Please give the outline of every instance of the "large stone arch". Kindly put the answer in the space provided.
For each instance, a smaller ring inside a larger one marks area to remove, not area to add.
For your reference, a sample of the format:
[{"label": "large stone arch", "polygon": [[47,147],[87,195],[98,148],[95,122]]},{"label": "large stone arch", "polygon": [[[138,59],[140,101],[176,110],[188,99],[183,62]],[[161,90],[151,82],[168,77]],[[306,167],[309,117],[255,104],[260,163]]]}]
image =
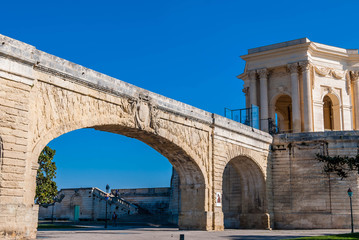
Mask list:
[{"label": "large stone arch", "polygon": [[[184,150],[198,166],[203,174],[205,174],[208,160],[208,145],[210,138],[210,126],[162,110],[157,108],[155,101],[151,100],[146,92],[138,92],[129,97],[105,95],[100,92],[87,89],[75,84],[71,87],[64,88],[53,80],[50,83],[45,80],[39,80],[32,90],[31,103],[33,107],[32,122],[30,131],[32,132],[31,147],[31,152],[38,156],[44,146],[53,139],[61,135],[74,130],[84,128],[94,128],[104,131],[111,131],[131,137],[136,138],[140,138],[146,136],[161,137],[175,144]],[[151,144],[144,139],[144,143]]]},{"label": "large stone arch", "polygon": [[74,86],[61,87],[61,79],[55,79],[51,82],[42,74],[32,89],[31,98],[33,106],[32,110],[31,129],[32,133],[30,159],[33,171],[29,176],[29,181],[33,183],[33,187],[28,189],[26,196],[29,202],[33,201],[34,196],[36,168],[37,164],[37,159],[42,149],[52,140],[65,133],[82,128],[90,128],[119,134],[138,139],[152,147],[167,158],[179,174],[181,181],[181,212],[179,216],[179,225],[181,229],[206,229],[211,227],[207,221],[206,213],[209,209],[207,197],[208,191],[208,183],[207,172],[209,155],[208,150],[210,136],[206,124],[195,124],[190,120],[172,114],[157,108],[155,102],[142,92],[136,93],[134,97],[112,96],[104,95],[96,91],[85,94]]}]

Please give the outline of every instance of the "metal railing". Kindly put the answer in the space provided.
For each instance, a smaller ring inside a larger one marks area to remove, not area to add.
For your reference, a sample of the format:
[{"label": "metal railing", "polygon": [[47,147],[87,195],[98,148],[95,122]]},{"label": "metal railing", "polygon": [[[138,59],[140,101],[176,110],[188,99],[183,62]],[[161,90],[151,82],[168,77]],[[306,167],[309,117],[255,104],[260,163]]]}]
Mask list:
[{"label": "metal railing", "polygon": [[226,108],[225,109],[224,116],[228,118],[246,125],[254,128],[259,129],[259,107],[254,105],[253,104],[250,108],[238,109],[230,110],[232,109]]},{"label": "metal railing", "polygon": [[246,125],[260,130],[260,126],[264,126],[268,125],[268,133],[272,135],[276,134],[285,133],[289,133],[293,131],[291,129],[284,131],[279,129],[279,128],[276,124],[274,119],[270,118],[264,119],[259,119],[259,107],[254,105],[253,104],[251,108],[237,109],[232,110],[232,109],[225,108],[224,116],[228,118]]},{"label": "metal railing", "polygon": [[[123,199],[124,198],[117,197],[112,194],[110,194],[109,198],[107,201],[110,203],[118,203],[124,206],[129,210],[134,210],[135,213],[138,213],[139,211],[139,207]],[[94,188],[93,193],[94,196],[104,200],[106,199],[107,193],[97,188]]]}]

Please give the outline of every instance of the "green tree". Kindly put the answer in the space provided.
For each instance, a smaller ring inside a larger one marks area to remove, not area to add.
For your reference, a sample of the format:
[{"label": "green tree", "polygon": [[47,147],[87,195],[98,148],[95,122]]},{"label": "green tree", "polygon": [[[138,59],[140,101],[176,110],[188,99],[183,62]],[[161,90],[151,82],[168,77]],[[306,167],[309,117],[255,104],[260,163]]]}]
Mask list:
[{"label": "green tree", "polygon": [[39,167],[37,171],[36,184],[37,184],[36,189],[35,202],[41,205],[46,204],[50,204],[54,202],[54,199],[58,192],[56,183],[53,178],[56,178],[56,172],[57,168],[55,163],[53,160],[54,154],[55,156],[56,151],[51,149],[50,147],[46,146],[42,151],[38,159]]},{"label": "green tree", "polygon": [[349,177],[348,176],[349,172],[354,171],[356,171],[359,175],[359,150],[358,153],[355,157],[343,156],[334,156],[332,157],[327,155],[317,154],[316,155],[316,159],[324,163],[324,165],[323,170],[327,173],[336,173],[341,179]]}]

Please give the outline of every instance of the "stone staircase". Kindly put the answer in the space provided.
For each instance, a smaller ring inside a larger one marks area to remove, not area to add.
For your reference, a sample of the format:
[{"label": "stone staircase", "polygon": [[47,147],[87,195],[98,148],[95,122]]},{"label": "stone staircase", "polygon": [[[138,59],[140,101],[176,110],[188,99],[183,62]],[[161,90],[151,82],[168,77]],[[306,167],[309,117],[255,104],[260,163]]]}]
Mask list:
[{"label": "stone staircase", "polygon": [[[113,193],[109,193],[109,199],[107,200],[109,204],[114,204],[125,208],[131,212],[127,215],[122,215],[118,216],[118,223],[123,225],[144,226],[171,226],[174,224],[169,223],[168,220],[169,217],[168,214],[162,215],[158,215],[152,213],[146,209],[134,203],[127,201],[120,197],[116,197]],[[93,188],[93,196],[97,197],[97,198],[105,200],[107,195],[105,192],[97,188]]]},{"label": "stone staircase", "polygon": [[[130,216],[131,215],[139,214],[144,211],[138,206],[127,201],[122,198],[114,196],[113,194],[109,193],[108,203],[111,204],[124,208],[130,212]],[[100,199],[106,200],[107,194],[107,193],[97,188],[93,188],[93,193],[92,191],[93,196],[94,196]]]}]

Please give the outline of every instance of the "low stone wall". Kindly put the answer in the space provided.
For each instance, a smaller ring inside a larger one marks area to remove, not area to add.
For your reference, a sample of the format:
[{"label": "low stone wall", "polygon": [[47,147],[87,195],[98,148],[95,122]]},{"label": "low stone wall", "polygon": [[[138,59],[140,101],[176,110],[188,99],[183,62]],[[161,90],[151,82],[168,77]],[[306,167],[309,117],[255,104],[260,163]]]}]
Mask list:
[{"label": "low stone wall", "polygon": [[147,211],[151,214],[156,215],[169,214],[169,208],[170,196],[171,188],[141,188],[137,189],[113,189],[111,194],[115,194],[116,191],[118,191],[120,197],[131,203],[136,205]]}]

